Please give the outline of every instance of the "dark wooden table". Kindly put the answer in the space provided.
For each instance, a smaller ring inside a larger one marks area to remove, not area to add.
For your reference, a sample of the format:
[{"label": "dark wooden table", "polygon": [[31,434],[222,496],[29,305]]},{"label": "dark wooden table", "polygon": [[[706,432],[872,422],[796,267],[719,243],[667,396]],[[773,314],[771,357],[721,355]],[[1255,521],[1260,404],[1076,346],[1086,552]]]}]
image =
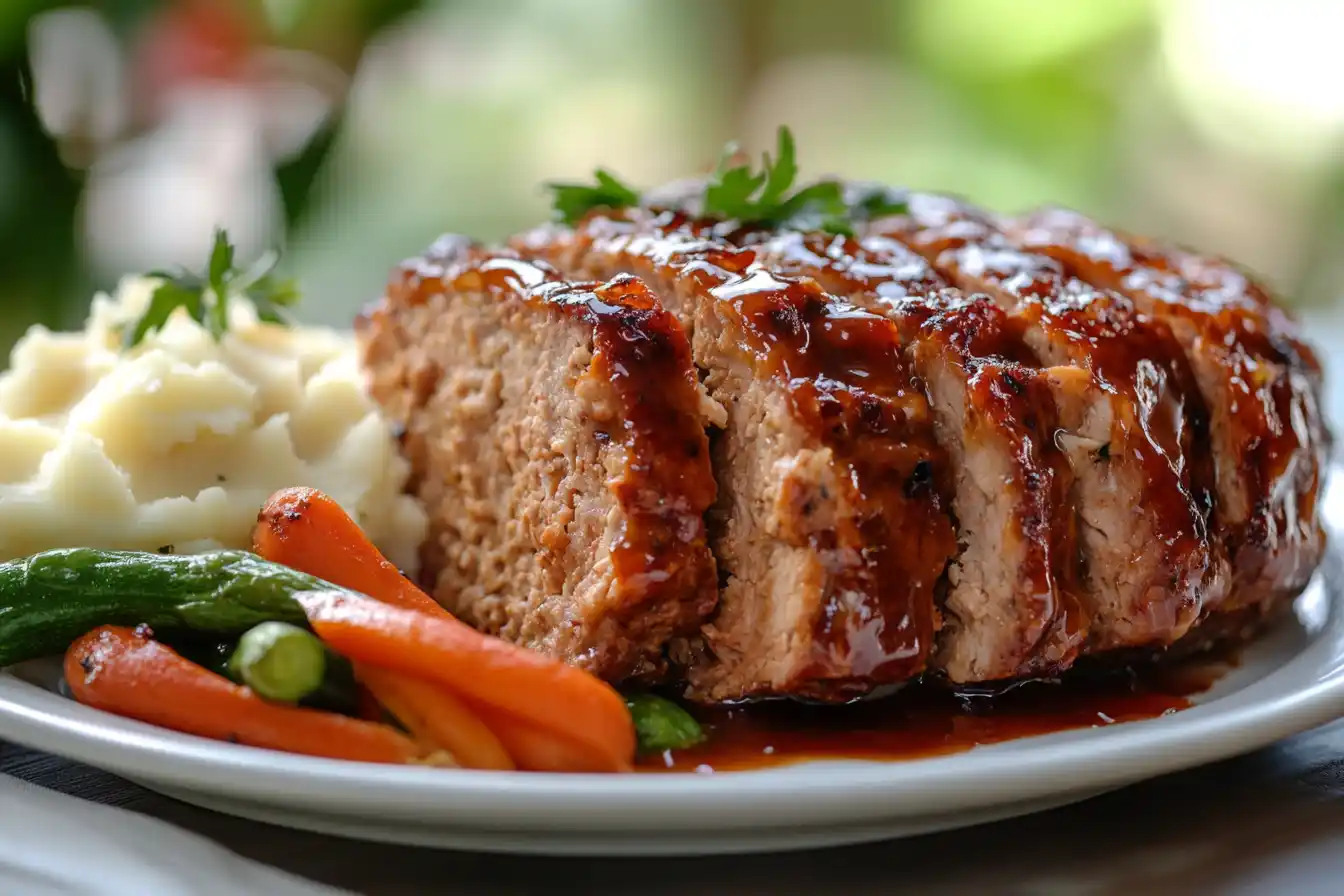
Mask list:
[{"label": "dark wooden table", "polygon": [[756,856],[695,859],[552,859],[508,857],[374,845],[282,829],[212,813],[152,793],[107,773],[0,742],[0,771],[66,793],[143,812],[204,835],[244,855],[307,877],[365,894],[453,893],[457,896],[484,894],[575,893],[668,896],[837,893],[852,896],[906,892],[922,894],[1107,894],[1224,893],[1247,894],[1344,894],[1344,721],[1244,757],[1143,784],[1065,809],[962,831],[859,847]]}]

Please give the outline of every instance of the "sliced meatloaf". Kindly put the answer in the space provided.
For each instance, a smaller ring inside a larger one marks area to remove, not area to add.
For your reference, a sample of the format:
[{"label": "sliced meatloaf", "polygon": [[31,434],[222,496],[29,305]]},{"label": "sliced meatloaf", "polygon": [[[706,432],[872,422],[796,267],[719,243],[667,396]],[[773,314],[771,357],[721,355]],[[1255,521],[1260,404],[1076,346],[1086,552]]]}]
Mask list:
[{"label": "sliced meatloaf", "polygon": [[522,260],[512,253],[482,251],[461,238],[446,238],[396,272],[383,299],[357,328],[372,393],[403,432],[402,447],[414,470],[411,488],[430,510],[431,531],[422,559],[434,596],[453,612],[483,630],[568,660],[612,680],[660,674],[668,641],[695,633],[717,602],[717,570],[707,542],[704,515],[716,495],[705,428],[723,415],[700,387],[685,331],[636,278],[622,275],[604,283],[569,283],[548,265]]},{"label": "sliced meatloaf", "polygon": [[1054,259],[1012,246],[992,216],[949,197],[911,194],[903,198],[908,212],[873,223],[872,233],[901,241],[923,256],[958,287],[990,295],[1020,328],[1028,348],[1047,369],[1054,388],[1059,426],[1056,440],[1069,459],[1074,474],[1090,616],[1089,648],[1096,650],[1170,644],[1188,632],[1205,606],[1217,606],[1226,590],[1226,561],[1209,534],[1201,496],[1205,478],[1197,467],[1208,449],[1192,444],[1201,429],[1201,406],[1177,343],[1165,325],[1138,314],[1128,299],[1089,286],[1067,275]]},{"label": "sliced meatloaf", "polygon": [[714,456],[720,499],[710,520],[724,584],[717,613],[705,629],[702,645],[691,645],[687,675],[693,696],[714,700],[784,695],[840,700],[925,671],[940,622],[934,595],[957,544],[946,501],[948,463],[936,439],[928,402],[901,351],[899,330],[890,320],[838,301],[809,279],[784,276],[755,263],[755,252],[736,247],[680,215],[632,212],[627,216],[598,214],[574,230],[549,228],[522,237],[516,243],[525,254],[546,259],[571,276],[607,277],[630,272],[646,280],[692,335],[692,352],[711,396],[726,409],[726,423],[716,438]]},{"label": "sliced meatloaf", "polygon": [[1089,623],[1080,599],[1081,580],[1070,467],[1053,441],[1057,425],[1053,391],[1047,374],[1033,361],[1012,321],[986,296],[970,296],[950,287],[923,259],[895,241],[874,237],[861,241],[823,233],[782,232],[746,237],[761,263],[796,275],[812,276],[832,292],[897,323],[905,356],[924,385],[934,418],[936,435],[949,459],[960,550],[949,569],[944,623],[934,664],[956,683],[1055,673],[1069,665],[1081,648]]},{"label": "sliced meatloaf", "polygon": [[1100,287],[1121,291],[1145,313],[1165,323],[1178,337],[1209,413],[1211,452],[1216,464],[1216,517],[1234,568],[1234,585],[1226,608],[1233,611],[1257,606],[1268,612],[1302,590],[1321,558],[1325,542],[1317,507],[1329,447],[1318,404],[1321,374],[1317,359],[1285,314],[1272,303],[1266,290],[1226,262],[1146,240],[1124,237],[1074,212],[1050,208],[1008,223],[1008,232],[1017,244],[1055,259],[1070,273]]}]

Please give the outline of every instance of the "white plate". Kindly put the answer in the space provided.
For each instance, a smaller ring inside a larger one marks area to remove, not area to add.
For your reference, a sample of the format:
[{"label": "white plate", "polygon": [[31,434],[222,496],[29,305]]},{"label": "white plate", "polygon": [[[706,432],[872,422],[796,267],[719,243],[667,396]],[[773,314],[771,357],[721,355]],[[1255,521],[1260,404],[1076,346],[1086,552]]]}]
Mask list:
[{"label": "white plate", "polygon": [[[1137,781],[1247,752],[1344,715],[1344,599],[1341,595],[1339,553],[1336,549],[1296,606],[1296,615],[1244,652],[1239,665],[1185,711],[1149,720],[1026,738],[941,757],[899,762],[828,761],[757,771],[710,775],[565,776],[364,765],[263,751],[177,734],[82,707],[57,693],[58,667],[50,661],[0,672],[0,737],[128,776],[180,799],[230,813],[313,830],[402,843],[496,851],[567,854],[685,854],[738,852],[862,842],[959,827],[1062,805]],[[1335,476],[1327,506],[1339,532],[1340,477]]]}]

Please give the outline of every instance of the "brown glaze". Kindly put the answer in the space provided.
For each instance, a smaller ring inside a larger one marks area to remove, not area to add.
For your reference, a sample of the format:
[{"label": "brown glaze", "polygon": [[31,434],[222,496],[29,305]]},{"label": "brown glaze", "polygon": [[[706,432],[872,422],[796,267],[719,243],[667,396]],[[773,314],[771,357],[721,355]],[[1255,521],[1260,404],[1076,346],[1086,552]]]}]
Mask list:
[{"label": "brown glaze", "polygon": [[755,251],[738,247],[716,232],[716,225],[673,212],[647,214],[631,211],[625,218],[595,214],[575,231],[587,250],[629,258],[632,269],[654,268],[716,305],[721,316],[736,322],[740,352],[761,376],[784,385],[792,414],[841,465],[849,505],[859,509],[827,530],[806,535],[826,569],[825,596],[814,624],[812,657],[798,692],[821,699],[842,699],[880,683],[905,680],[926,668],[937,624],[933,592],[957,546],[945,503],[946,464],[933,437],[927,402],[901,354],[899,332],[889,320],[836,300],[810,279],[781,276],[757,264]]},{"label": "brown glaze", "polygon": [[609,485],[623,511],[623,524],[610,546],[610,559],[622,584],[621,605],[638,614],[650,606],[676,607],[684,616],[679,632],[692,631],[717,602],[717,577],[708,546],[704,515],[715,499],[716,487],[708,460],[708,440],[700,421],[698,384],[685,332],[643,283],[632,277],[619,277],[605,283],[564,281],[551,266],[523,260],[509,252],[480,250],[458,237],[438,241],[423,258],[405,262],[395,277],[388,294],[404,293],[406,302],[438,293],[485,290],[505,301],[519,301],[580,320],[592,328],[592,362],[586,376],[601,379],[618,406],[603,437],[624,447],[625,463]]},{"label": "brown glaze", "polygon": [[946,690],[917,684],[893,696],[840,707],[792,704],[780,702],[694,710],[708,734],[706,742],[694,748],[641,756],[636,770],[649,773],[712,773],[760,769],[817,760],[907,761],[962,752],[980,746],[1074,729],[1101,727],[1161,717],[1190,707],[1192,696],[1207,689],[1230,667],[1228,661],[1207,659],[1194,666],[1141,667],[1121,673],[1075,672],[1064,682],[1034,680],[998,692],[979,689]]},{"label": "brown glaze", "polygon": [[[1022,341],[1020,328],[986,297],[969,297],[954,289],[922,258],[895,240],[876,235],[859,240],[825,233],[782,232],[745,237],[768,264],[795,275],[815,277],[829,290],[895,322],[916,372],[935,360],[955,358],[966,373],[965,401],[970,424],[956,437],[973,440],[980,429],[995,429],[998,443],[1008,445],[1016,478],[1003,486],[1020,491],[1016,510],[1027,550],[1019,577],[1016,612],[1024,628],[1010,634],[1018,647],[991,676],[1006,677],[1047,673],[1069,666],[1081,647],[1087,631],[1087,615],[1081,602],[1076,523],[1070,491],[1072,477],[1067,460],[1055,446],[1056,410],[1045,376]],[[1012,620],[1002,619],[999,624],[1012,628]]]},{"label": "brown glaze", "polygon": [[910,194],[908,215],[879,222],[879,233],[898,238],[920,252],[958,284],[991,292],[1022,326],[1037,329],[1040,335],[1033,348],[1045,359],[1053,355],[1091,374],[1098,393],[1109,396],[1113,422],[1106,454],[1140,466],[1142,493],[1134,497],[1152,528],[1152,549],[1162,551],[1162,572],[1142,595],[1155,622],[1152,636],[1165,641],[1185,633],[1204,607],[1219,604],[1226,590],[1225,564],[1208,536],[1208,496],[1213,479],[1206,464],[1185,459],[1208,457],[1207,447],[1191,443],[1205,428],[1203,409],[1180,347],[1166,325],[1139,314],[1124,297],[1095,289],[1067,275],[1055,259],[1013,247],[992,217],[949,197]]},{"label": "brown glaze", "polygon": [[[1011,676],[1051,675],[1070,666],[1083,647],[1090,627],[1089,614],[1081,598],[1085,587],[1082,577],[1072,469],[1053,439],[1059,428],[1058,414],[1044,370],[1023,359],[1023,347],[1019,329],[990,299],[980,296],[963,304],[935,309],[929,303],[903,302],[902,313],[908,317],[923,317],[916,352],[943,352],[958,357],[969,373],[967,403],[978,427],[993,428],[1010,447],[1025,493],[1022,521],[1024,537],[1034,546],[1022,576],[1034,585],[1028,592],[1040,605],[1035,614],[1042,622],[1037,639],[1025,638],[1021,658]],[[965,436],[975,438],[973,428]]]},{"label": "brown glaze", "polygon": [[[810,534],[815,551],[830,559],[828,594],[815,630],[814,667],[807,674],[820,679],[860,677],[876,681],[901,680],[923,668],[933,642],[934,624],[932,590],[942,573],[952,540],[935,480],[940,454],[929,433],[928,410],[901,361],[894,331],[883,319],[832,303],[813,285],[758,270],[713,289],[714,296],[734,306],[762,372],[787,383],[795,415],[853,471],[854,499],[865,510],[830,531]],[[872,595],[875,607],[854,607],[846,595]]]},{"label": "brown glaze", "polygon": [[[816,551],[832,560],[826,603],[816,628],[815,678],[860,676],[876,681],[902,680],[923,667],[934,640],[933,587],[941,577],[954,541],[936,478],[944,467],[941,452],[933,440],[927,404],[902,359],[895,328],[883,318],[832,301],[814,283],[756,270],[712,290],[715,297],[734,306],[762,371],[787,383],[795,413],[850,471],[861,513],[828,532],[811,534]],[[875,595],[876,608],[851,607],[846,594]]]},{"label": "brown glaze", "polygon": [[1179,334],[1193,365],[1215,370],[1200,380],[1208,406],[1223,419],[1218,449],[1227,479],[1219,485],[1219,505],[1238,584],[1232,607],[1253,602],[1275,592],[1300,590],[1319,560],[1325,540],[1315,508],[1329,445],[1318,407],[1320,367],[1313,351],[1301,341],[1291,320],[1270,301],[1267,292],[1229,264],[1147,240],[1128,240],[1074,212],[1049,208],[1015,223],[1010,231],[1021,244],[1051,256],[1084,280],[1124,292],[1148,313],[1167,322]]}]

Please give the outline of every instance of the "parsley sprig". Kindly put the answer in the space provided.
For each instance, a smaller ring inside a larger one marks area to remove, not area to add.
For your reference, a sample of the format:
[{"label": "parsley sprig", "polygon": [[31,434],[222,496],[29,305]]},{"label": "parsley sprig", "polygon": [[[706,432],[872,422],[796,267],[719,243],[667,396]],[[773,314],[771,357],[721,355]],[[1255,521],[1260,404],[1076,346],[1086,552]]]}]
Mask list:
[{"label": "parsley sprig", "polygon": [[740,155],[736,144],[729,144],[706,188],[703,212],[708,216],[732,220],[748,226],[850,232],[849,211],[841,183],[831,180],[819,181],[790,193],[798,172],[794,140],[790,130],[783,126],[778,129],[776,155],[764,154],[760,171],[753,171],[749,163],[738,163]]},{"label": "parsley sprig", "polygon": [[[750,227],[823,231],[851,235],[855,223],[908,211],[902,194],[879,187],[848,191],[839,180],[821,180],[793,190],[798,171],[793,135],[788,127],[779,127],[775,154],[764,153],[759,171],[743,158],[736,143],[727,145],[716,168],[707,181],[696,213]],[[548,183],[553,193],[553,207],[556,219],[572,226],[595,208],[617,210],[640,204],[641,194],[604,169],[596,170],[594,184]]]},{"label": "parsley sprig", "polygon": [[553,209],[557,219],[569,225],[575,224],[588,212],[597,208],[619,209],[636,205],[640,202],[640,193],[623,183],[607,170],[599,168],[595,172],[596,183],[591,185],[584,184],[552,182],[546,186],[553,191]]},{"label": "parsley sprig", "polygon": [[852,219],[860,221],[870,221],[877,218],[909,213],[909,204],[904,194],[880,185],[872,185],[856,191],[855,195],[849,199],[849,214]]},{"label": "parsley sprig", "polygon": [[232,296],[245,296],[254,303],[259,320],[287,326],[290,322],[285,310],[297,303],[299,296],[295,282],[277,277],[274,270],[280,258],[277,252],[267,252],[246,271],[235,268],[235,249],[224,230],[216,229],[207,269],[203,274],[182,269],[152,271],[147,276],[162,281],[155,289],[143,314],[123,330],[123,347],[132,349],[151,333],[161,330],[176,310],[182,308],[217,340],[221,340],[229,325],[228,303]]}]

